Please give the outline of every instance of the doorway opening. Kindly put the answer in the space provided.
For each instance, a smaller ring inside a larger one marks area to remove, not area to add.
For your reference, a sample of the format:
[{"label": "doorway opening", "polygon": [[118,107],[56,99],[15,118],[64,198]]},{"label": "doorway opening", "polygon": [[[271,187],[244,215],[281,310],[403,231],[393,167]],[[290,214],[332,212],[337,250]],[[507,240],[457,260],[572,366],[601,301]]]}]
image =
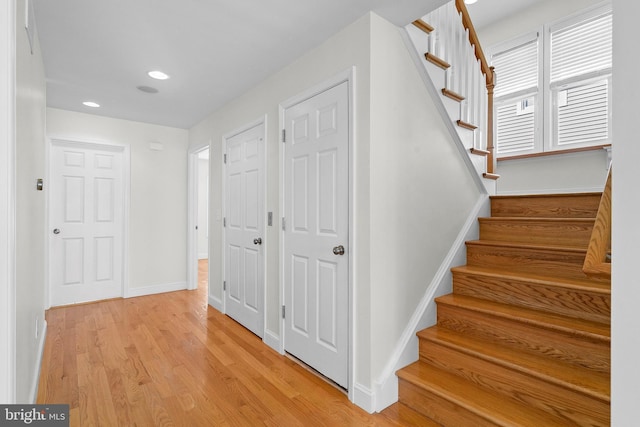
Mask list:
[{"label": "doorway opening", "polygon": [[209,274],[209,181],[210,174],[209,165],[209,146],[190,151],[189,157],[189,239],[188,268],[189,272],[188,289],[203,291],[208,294]]}]

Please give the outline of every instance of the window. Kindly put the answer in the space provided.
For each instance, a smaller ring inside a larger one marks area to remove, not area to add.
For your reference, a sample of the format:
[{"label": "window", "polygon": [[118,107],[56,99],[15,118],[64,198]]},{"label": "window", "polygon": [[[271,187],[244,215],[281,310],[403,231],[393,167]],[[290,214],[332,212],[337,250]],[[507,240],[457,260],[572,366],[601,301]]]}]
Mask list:
[{"label": "window", "polygon": [[609,144],[611,140],[611,122],[612,22],[611,5],[596,8],[543,27],[536,31],[494,47],[490,51],[491,64],[496,68],[496,84],[494,94],[496,150],[497,157],[504,157]]}]

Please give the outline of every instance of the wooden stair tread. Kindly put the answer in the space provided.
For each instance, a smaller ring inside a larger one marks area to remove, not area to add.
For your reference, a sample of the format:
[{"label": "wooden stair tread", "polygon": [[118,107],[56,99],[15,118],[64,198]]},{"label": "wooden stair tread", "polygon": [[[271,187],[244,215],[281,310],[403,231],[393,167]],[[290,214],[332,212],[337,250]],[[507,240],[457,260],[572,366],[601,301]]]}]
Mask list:
[{"label": "wooden stair tread", "polygon": [[442,69],[446,70],[446,69],[450,68],[450,64],[444,60],[428,52],[424,54],[425,59],[435,65]]},{"label": "wooden stair tread", "polygon": [[516,351],[511,347],[504,346],[494,342],[488,342],[478,338],[436,326],[418,332],[418,337],[423,340],[440,343],[456,350],[509,368],[578,392],[606,402],[610,402],[610,386],[609,375],[594,371],[585,376],[585,370],[569,364],[531,353]]},{"label": "wooden stair tread", "polygon": [[527,249],[543,251],[558,252],[569,252],[577,254],[586,254],[586,248],[579,246],[556,245],[550,244],[532,244],[507,241],[493,240],[473,240],[465,242],[468,245],[491,246],[495,246],[518,249]]},{"label": "wooden stair tread", "polygon": [[560,286],[574,289],[580,291],[586,291],[602,293],[604,295],[611,295],[611,286],[610,282],[597,280],[593,280],[585,276],[584,278],[573,278],[553,276],[546,276],[543,274],[535,274],[515,271],[493,267],[488,267],[464,265],[452,268],[452,271],[458,271],[464,273],[481,275],[488,277],[504,278],[514,280],[536,283],[547,286]]},{"label": "wooden stair tread", "polygon": [[434,31],[434,28],[430,25],[421,19],[418,19],[412,22],[413,25],[421,30],[426,33],[429,34]]},{"label": "wooden stair tread", "polygon": [[437,303],[460,307],[477,312],[481,312],[494,317],[508,318],[523,323],[537,326],[541,328],[558,331],[577,336],[582,336],[591,340],[609,344],[610,342],[610,326],[604,324],[586,320],[559,315],[521,307],[514,307],[509,305],[461,295],[449,294],[435,299]]},{"label": "wooden stair tread", "polygon": [[483,178],[487,179],[496,180],[500,178],[500,175],[493,173],[483,173]]},{"label": "wooden stair tread", "polygon": [[436,422],[401,402],[398,402],[384,409],[381,413],[384,417],[390,419],[392,423],[397,423],[398,426],[410,426],[433,427],[442,427],[442,425]]},{"label": "wooden stair tread", "polygon": [[480,227],[480,239],[486,241],[497,241],[508,240],[513,242],[549,245],[566,245],[587,247],[589,243],[595,222],[595,218],[556,218],[516,217],[489,217],[478,219]]},{"label": "wooden stair tread", "polygon": [[442,95],[451,99],[457,102],[462,102],[465,98],[464,96],[458,93],[446,88],[442,88],[441,91]]},{"label": "wooden stair tread", "polygon": [[442,397],[496,425],[503,426],[565,426],[567,422],[545,412],[519,404],[504,396],[498,395],[464,379],[423,362],[419,361],[404,368],[397,372],[399,378],[412,384],[419,388],[426,390]]}]

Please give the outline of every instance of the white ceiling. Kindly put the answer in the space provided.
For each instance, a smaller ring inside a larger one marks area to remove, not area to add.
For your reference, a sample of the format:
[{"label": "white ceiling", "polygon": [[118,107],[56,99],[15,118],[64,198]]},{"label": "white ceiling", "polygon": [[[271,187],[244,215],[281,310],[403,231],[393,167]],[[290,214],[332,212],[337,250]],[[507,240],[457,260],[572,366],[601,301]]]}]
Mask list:
[{"label": "white ceiling", "polygon": [[[433,9],[445,0],[127,0],[31,0],[34,4],[38,34],[43,54],[47,84],[47,104],[51,107],[182,128],[190,128],[209,114],[277,71],[372,9],[396,25],[403,25]],[[482,3],[503,13],[519,3],[531,3],[540,0],[480,0],[477,5],[469,6],[470,13],[477,15]],[[168,81],[151,80],[145,73],[155,68],[172,76]],[[155,94],[140,92],[136,86],[154,86],[159,92]],[[91,109],[82,105],[82,101],[94,101],[102,105],[101,109]]]}]

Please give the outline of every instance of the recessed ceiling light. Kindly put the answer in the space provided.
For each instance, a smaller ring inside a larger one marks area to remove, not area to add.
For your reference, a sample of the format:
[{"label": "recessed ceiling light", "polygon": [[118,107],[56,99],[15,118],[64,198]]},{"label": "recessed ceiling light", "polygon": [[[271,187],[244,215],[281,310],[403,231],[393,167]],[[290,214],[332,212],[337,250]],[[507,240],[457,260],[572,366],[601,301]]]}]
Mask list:
[{"label": "recessed ceiling light", "polygon": [[95,108],[99,108],[100,106],[101,105],[97,103],[92,101],[86,101],[82,104],[88,107]]},{"label": "recessed ceiling light", "polygon": [[159,80],[164,80],[169,79],[169,75],[161,71],[154,70],[147,73],[152,78]]},{"label": "recessed ceiling light", "polygon": [[473,4],[477,2],[477,0],[464,0],[464,3],[467,4]]}]

